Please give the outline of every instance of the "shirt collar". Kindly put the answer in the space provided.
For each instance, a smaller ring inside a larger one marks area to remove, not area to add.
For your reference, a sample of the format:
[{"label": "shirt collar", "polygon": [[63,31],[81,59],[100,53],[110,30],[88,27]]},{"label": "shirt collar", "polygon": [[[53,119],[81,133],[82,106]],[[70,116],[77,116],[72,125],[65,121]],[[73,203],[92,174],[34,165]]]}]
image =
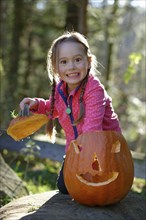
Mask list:
[{"label": "shirt collar", "polygon": [[[67,96],[67,91],[66,93],[67,89],[67,83],[63,81],[60,81],[58,86],[59,90],[58,90],[60,94],[60,91],[64,93],[63,94]],[[74,96],[79,89],[80,89],[82,82],[81,82],[79,86],[77,86],[74,90],[73,89],[69,95],[70,96]]]}]

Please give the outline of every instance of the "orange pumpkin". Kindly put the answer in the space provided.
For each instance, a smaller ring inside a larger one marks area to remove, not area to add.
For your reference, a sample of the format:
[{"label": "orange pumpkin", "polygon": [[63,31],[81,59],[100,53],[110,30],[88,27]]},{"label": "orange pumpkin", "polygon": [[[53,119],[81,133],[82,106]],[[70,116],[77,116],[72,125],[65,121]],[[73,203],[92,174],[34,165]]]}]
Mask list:
[{"label": "orange pumpkin", "polygon": [[79,203],[91,206],[100,205],[106,205],[113,204],[119,201],[125,197],[131,188],[133,182],[134,172],[133,161],[129,150],[126,142],[122,134],[112,131],[97,131],[95,132],[91,132],[85,133],[81,135],[75,140],[71,142],[68,150],[66,156],[64,167],[64,178],[66,186],[71,197]]},{"label": "orange pumpkin", "polygon": [[27,137],[30,135],[31,135],[38,130],[45,124],[48,122],[48,117],[46,115],[40,114],[33,114],[35,115],[25,116],[19,116],[11,120],[11,121],[7,130],[7,134],[11,136],[13,139],[17,141]]}]

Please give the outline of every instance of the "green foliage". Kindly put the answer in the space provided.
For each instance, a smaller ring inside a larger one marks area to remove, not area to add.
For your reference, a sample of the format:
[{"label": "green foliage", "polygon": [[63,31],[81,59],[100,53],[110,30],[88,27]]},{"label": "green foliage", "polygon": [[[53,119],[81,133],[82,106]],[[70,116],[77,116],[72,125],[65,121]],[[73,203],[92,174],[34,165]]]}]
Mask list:
[{"label": "green foliage", "polygon": [[129,55],[129,62],[130,62],[128,67],[125,73],[124,74],[124,80],[126,84],[128,84],[130,80],[131,80],[133,75],[136,74],[137,70],[137,66],[138,66],[142,58],[142,54],[140,53],[133,53]]},{"label": "green foliage", "polygon": [[25,148],[22,148],[21,153],[25,155],[25,161],[27,161],[32,160],[30,159],[35,157],[36,155],[38,157],[40,154],[40,149],[39,145],[37,145],[34,141],[30,140],[26,143],[26,144]]},{"label": "green foliage", "polygon": [[14,110],[9,113],[11,113],[11,117],[14,118],[15,118],[19,115],[16,113],[16,110]]},{"label": "green foliage", "polygon": [[[57,178],[61,165],[60,163],[56,161],[52,161],[48,159],[42,159],[38,157],[38,152],[39,150],[37,145],[36,147],[32,141],[32,143],[29,141],[27,148],[22,150],[21,153],[12,152],[6,151],[8,150],[3,150],[2,154],[5,160],[10,166],[17,174],[22,180],[26,186],[30,194],[33,193],[33,194],[38,193],[45,192],[51,190],[57,189],[56,186],[56,182]],[[3,205],[11,201],[12,199],[13,198],[4,197],[3,201],[2,202]],[[32,144],[32,150],[30,146]]]},{"label": "green foliage", "polygon": [[134,178],[134,181],[132,187],[132,191],[133,191],[145,198],[146,198],[146,180],[141,178]]},{"label": "green foliage", "polygon": [[0,195],[0,208],[8,203],[12,201],[12,197],[11,199],[8,195]]}]

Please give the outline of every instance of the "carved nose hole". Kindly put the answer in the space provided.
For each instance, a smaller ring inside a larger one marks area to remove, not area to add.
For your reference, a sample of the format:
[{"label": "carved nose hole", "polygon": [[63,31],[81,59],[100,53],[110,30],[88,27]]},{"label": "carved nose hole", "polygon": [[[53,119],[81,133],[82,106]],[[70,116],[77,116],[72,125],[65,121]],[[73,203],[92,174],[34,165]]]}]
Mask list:
[{"label": "carved nose hole", "polygon": [[92,163],[92,168],[95,170],[99,171],[99,164],[97,160]]},{"label": "carved nose hole", "polygon": [[80,153],[82,150],[82,148],[79,144],[78,146]]},{"label": "carved nose hole", "polygon": [[96,153],[94,153],[94,157],[93,158],[94,162],[92,164],[92,168],[95,170],[99,171],[100,169],[99,163],[98,160]]}]

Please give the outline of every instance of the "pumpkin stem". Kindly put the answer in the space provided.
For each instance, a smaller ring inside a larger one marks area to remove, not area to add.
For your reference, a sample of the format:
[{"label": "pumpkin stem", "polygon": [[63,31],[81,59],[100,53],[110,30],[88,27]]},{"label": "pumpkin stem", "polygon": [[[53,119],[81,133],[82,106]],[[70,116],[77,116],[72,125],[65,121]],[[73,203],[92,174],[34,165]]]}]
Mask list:
[{"label": "pumpkin stem", "polygon": [[29,108],[28,104],[25,104],[23,110],[22,109],[19,113],[19,116],[29,116],[30,114]]}]

